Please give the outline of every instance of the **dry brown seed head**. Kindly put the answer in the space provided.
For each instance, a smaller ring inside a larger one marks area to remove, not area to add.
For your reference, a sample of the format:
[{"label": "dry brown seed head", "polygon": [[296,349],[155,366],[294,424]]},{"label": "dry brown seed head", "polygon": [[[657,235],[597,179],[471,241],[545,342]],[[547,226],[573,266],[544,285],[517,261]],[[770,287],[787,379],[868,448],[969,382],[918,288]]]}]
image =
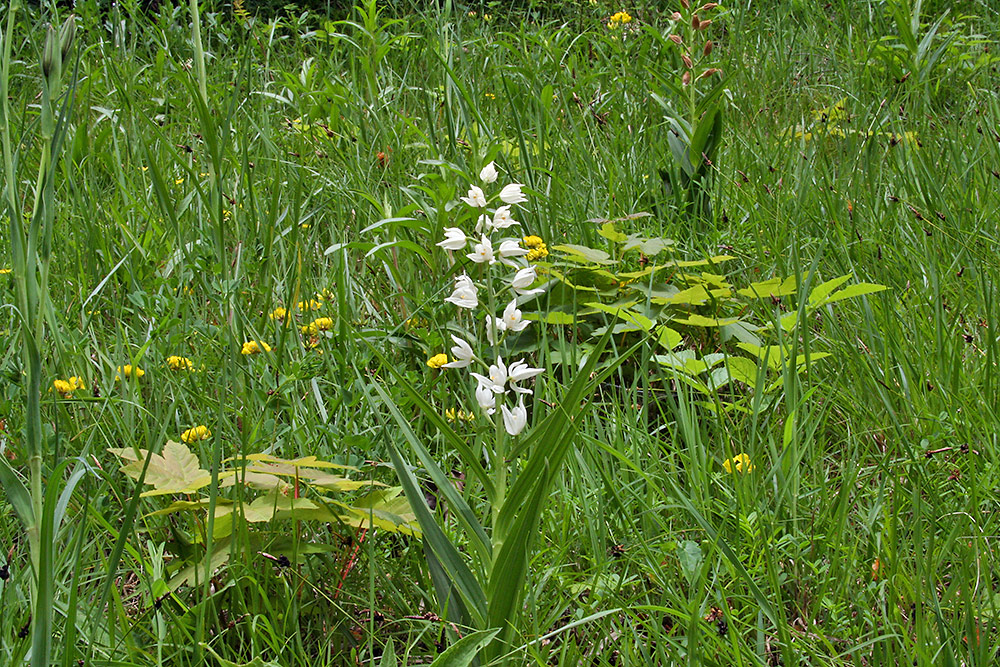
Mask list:
[{"label": "dry brown seed head", "polygon": [[708,28],[712,23],[712,21],[710,20],[706,20],[704,21],[700,21],[699,25],[694,29],[698,30],[704,30]]},{"label": "dry brown seed head", "polygon": [[680,0],[681,4],[684,9],[689,9],[690,5],[689,0]]},{"label": "dry brown seed head", "polygon": [[690,70],[686,70],[683,72],[682,79],[682,85],[688,85],[690,82],[691,77],[691,73]]},{"label": "dry brown seed head", "polygon": [[691,23],[692,27],[694,30],[698,30],[700,25],[700,21],[696,13],[692,17]]},{"label": "dry brown seed head", "polygon": [[707,78],[721,71],[720,69],[716,68],[710,68],[704,72],[697,78],[700,79]]},{"label": "dry brown seed head", "polygon": [[668,38],[676,44],[678,45],[682,45],[683,41],[681,35],[671,34]]},{"label": "dry brown seed head", "polygon": [[699,11],[705,11],[713,9],[717,7],[718,7],[718,3],[713,2],[709,2],[702,6]]},{"label": "dry brown seed head", "polygon": [[707,41],[704,47],[703,54],[706,56],[710,55],[713,49],[713,43],[711,40]]},{"label": "dry brown seed head", "polygon": [[670,18],[674,21],[679,21],[683,19],[683,16],[678,12],[673,12]]},{"label": "dry brown seed head", "polygon": [[690,57],[687,53],[682,53],[681,56],[683,62],[685,66],[689,69],[693,67],[693,63]]}]

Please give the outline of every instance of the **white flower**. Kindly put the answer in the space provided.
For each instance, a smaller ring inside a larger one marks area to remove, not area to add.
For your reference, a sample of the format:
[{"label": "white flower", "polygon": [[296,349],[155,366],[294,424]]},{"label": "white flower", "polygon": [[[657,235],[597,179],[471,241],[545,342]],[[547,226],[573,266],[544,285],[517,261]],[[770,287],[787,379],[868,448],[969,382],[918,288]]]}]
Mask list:
[{"label": "white flower", "polygon": [[519,240],[515,239],[507,239],[502,241],[498,249],[498,253],[502,262],[511,266],[517,266],[514,262],[510,261],[510,258],[527,255],[528,250],[520,246]]},{"label": "white flower", "polygon": [[480,179],[485,183],[489,184],[494,182],[497,180],[498,174],[493,162],[489,162],[480,172]]},{"label": "white flower", "polygon": [[532,265],[519,270],[512,279],[511,286],[516,293],[523,296],[533,295],[541,293],[545,290],[539,289],[527,289],[534,283],[537,278],[536,268]]},{"label": "white flower", "polygon": [[478,306],[478,298],[476,286],[466,274],[455,277],[455,287],[453,293],[444,300],[452,303],[461,308],[473,309]]},{"label": "white flower", "polygon": [[500,393],[505,391],[504,386],[506,384],[508,376],[508,370],[501,357],[497,357],[497,362],[489,367],[489,378],[493,385],[495,392]]},{"label": "white flower", "polygon": [[493,414],[495,411],[495,393],[487,386],[480,382],[475,391],[475,396],[479,407],[488,414]]},{"label": "white flower", "polygon": [[545,371],[541,368],[534,368],[527,365],[522,359],[512,363],[507,370],[508,372],[508,380],[512,389],[517,393],[521,394],[526,393],[532,393],[530,389],[519,387],[516,383],[530,379]]},{"label": "white flower", "polygon": [[483,234],[480,242],[476,244],[472,253],[467,254],[468,258],[477,263],[486,263],[493,264],[496,262],[491,242],[487,236]]},{"label": "white flower", "polygon": [[444,229],[445,235],[445,239],[435,245],[445,249],[455,251],[464,249],[468,240],[464,232],[461,229],[454,227]]},{"label": "white flower", "polygon": [[444,364],[443,367],[448,368],[463,368],[469,366],[473,357],[473,351],[469,343],[455,335],[451,335],[452,340],[455,342],[455,346],[451,347],[451,352],[452,356],[455,360],[451,362]]},{"label": "white flower", "polygon": [[507,329],[503,319],[490,316],[487,316],[486,323],[485,321],[487,339],[490,345],[495,345],[500,334],[502,334]]},{"label": "white flower", "polygon": [[518,435],[524,428],[527,422],[527,414],[522,398],[513,410],[509,410],[506,405],[501,405],[501,411],[503,416],[504,426],[508,434],[512,436]]},{"label": "white flower", "polygon": [[529,321],[523,319],[521,310],[517,308],[517,300],[513,299],[506,307],[503,313],[503,322],[506,330],[517,332],[524,330],[528,326]]},{"label": "white flower", "polygon": [[514,220],[510,213],[510,205],[506,205],[498,208],[494,214],[492,221],[493,227],[497,229],[505,229],[514,225],[521,225],[518,221]]},{"label": "white flower", "polygon": [[479,218],[475,227],[475,232],[481,234],[484,232],[492,232],[494,228],[493,221],[489,215],[484,213]]},{"label": "white flower", "polygon": [[519,204],[527,201],[527,197],[522,194],[521,189],[524,185],[515,183],[507,185],[500,191],[500,199],[507,204]]},{"label": "white flower", "polygon": [[460,199],[470,206],[483,208],[487,204],[485,196],[481,188],[477,186],[471,186],[466,197]]}]

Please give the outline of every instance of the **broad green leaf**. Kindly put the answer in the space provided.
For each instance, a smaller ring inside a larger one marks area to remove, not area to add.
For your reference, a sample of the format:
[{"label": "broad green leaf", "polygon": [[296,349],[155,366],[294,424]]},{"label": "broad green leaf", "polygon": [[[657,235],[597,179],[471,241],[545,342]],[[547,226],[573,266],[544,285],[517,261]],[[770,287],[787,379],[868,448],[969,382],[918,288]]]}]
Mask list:
[{"label": "broad green leaf", "polygon": [[889,288],[883,285],[868,283],[856,283],[830,295],[822,301],[809,305],[821,306],[847,299],[883,291]]},{"label": "broad green leaf", "polygon": [[618,231],[617,230],[613,222],[604,222],[601,226],[597,233],[601,236],[616,243],[624,243],[629,237],[625,234]]},{"label": "broad green leaf", "polygon": [[808,301],[810,307],[814,307],[821,302],[838,287],[851,278],[849,274],[825,282],[819,285],[811,291]]},{"label": "broad green leaf", "polygon": [[628,309],[629,305],[634,305],[634,302],[618,306],[612,305],[607,305],[596,302],[585,303],[584,306],[611,314],[631,324],[641,330],[647,332],[651,331],[655,323],[649,318],[644,315],[635,312]]},{"label": "broad green leaf", "polygon": [[731,379],[742,383],[752,387],[756,386],[758,371],[757,363],[748,358],[740,356],[728,356],[725,363]]},{"label": "broad green leaf", "polygon": [[389,639],[384,649],[379,663],[379,667],[398,667],[398,661],[396,656],[392,638]]},{"label": "broad green leaf", "polygon": [[678,547],[678,559],[682,570],[689,582],[693,584],[698,575],[704,559],[703,552],[699,543],[689,540],[684,540]]},{"label": "broad green leaf", "polygon": [[660,305],[702,305],[712,298],[706,286],[700,284],[680,291],[669,297],[651,297],[650,302]]},{"label": "broad green leaf", "polygon": [[[244,507],[244,515],[247,521],[253,523],[264,522],[279,518],[293,518],[292,514],[300,514],[305,510],[316,510],[320,509],[315,503],[308,499],[298,498],[278,492],[270,492],[260,496]],[[289,517],[280,517],[281,513],[289,513]]]},{"label": "broad green leaf", "polygon": [[764,343],[754,332],[759,331],[760,327],[742,320],[741,320],[720,327],[720,338],[724,343],[734,338],[738,341],[760,347]]},{"label": "broad green leaf", "polygon": [[635,235],[629,235],[625,241],[621,251],[627,252],[633,250],[637,250],[648,257],[652,257],[657,255],[669,247],[675,245],[674,240],[659,238],[646,238]]},{"label": "broad green leaf", "polygon": [[142,497],[169,494],[185,494],[192,493],[211,484],[212,478],[209,471],[202,469],[197,458],[184,444],[169,440],[164,446],[161,454],[151,454],[146,450],[138,450],[138,454],[132,449],[109,449],[108,451],[130,462],[121,467],[121,471],[136,480],[140,479],[146,457],[149,457],[149,463],[143,483],[154,486],[154,490],[141,493]]},{"label": "broad green leaf", "polygon": [[[739,295],[751,298],[763,299],[774,297],[781,297],[795,294],[798,290],[798,281],[796,276],[789,276],[788,278],[782,279],[777,277],[766,281],[752,283],[746,288],[736,291]],[[802,277],[805,279],[806,275]]]},{"label": "broad green leaf", "polygon": [[557,250],[573,257],[579,258],[591,263],[600,264],[611,264],[610,256],[607,252],[597,249],[575,244],[563,244],[550,247],[553,250]]},{"label": "broad green leaf", "polygon": [[[343,469],[357,471],[356,467],[328,462],[320,460],[315,456],[308,456],[295,459],[286,459],[267,454],[259,453],[247,455],[245,459],[249,461],[282,466],[284,470],[290,470],[293,475],[296,468],[330,468]],[[237,461],[242,459],[236,458],[226,460],[229,461]]]},{"label": "broad green leaf", "polygon": [[673,329],[662,325],[657,328],[657,343],[668,350],[672,350],[682,343],[682,335]]},{"label": "broad green leaf", "polygon": [[467,667],[472,664],[482,649],[492,641],[500,631],[500,629],[494,629],[475,632],[465,636],[443,652],[431,663],[431,667]]}]

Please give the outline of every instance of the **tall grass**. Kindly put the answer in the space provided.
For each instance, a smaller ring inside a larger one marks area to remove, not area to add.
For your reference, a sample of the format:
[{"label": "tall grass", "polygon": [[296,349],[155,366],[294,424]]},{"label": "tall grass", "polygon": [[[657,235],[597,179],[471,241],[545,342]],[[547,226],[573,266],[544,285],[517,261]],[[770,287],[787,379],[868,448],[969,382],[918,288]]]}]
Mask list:
[{"label": "tall grass", "polygon": [[[55,78],[41,68],[50,23],[57,38],[64,15],[10,5],[3,14],[0,104],[4,160],[1,335],[0,470],[9,503],[0,508],[0,559],[10,576],[0,582],[0,663],[188,665],[219,664],[342,665],[429,662],[465,633],[439,607],[421,541],[393,533],[311,521],[238,524],[220,552],[212,542],[214,513],[152,515],[175,499],[142,497],[107,448],[159,449],[193,425],[209,425],[213,437],[190,446],[216,478],[207,494],[214,506],[234,496],[217,476],[226,458],[264,451],[290,458],[309,455],[360,469],[351,476],[397,486],[392,451],[416,466],[412,436],[454,487],[446,494],[421,464],[409,471],[461,558],[474,547],[460,532],[452,494],[479,516],[489,512],[467,460],[417,406],[474,411],[475,403],[458,375],[428,370],[425,359],[446,348],[448,261],[433,250],[469,177],[490,159],[533,195],[523,228],[549,241],[603,247],[594,219],[653,212],[621,224],[624,232],[674,238],[686,259],[731,253],[726,277],[735,284],[798,274],[801,294],[755,306],[753,316],[767,322],[803,302],[810,285],[845,273],[890,289],[818,312],[786,336],[795,354],[829,352],[770,394],[739,384],[742,411],[689,390],[644,349],[596,387],[545,502],[524,580],[521,631],[496,658],[527,664],[989,664],[996,659],[997,412],[997,237],[1000,103],[995,88],[997,9],[984,2],[948,9],[928,2],[913,16],[882,3],[843,0],[825,6],[794,2],[727,7],[710,29],[725,83],[725,126],[711,181],[711,216],[696,226],[659,177],[673,160],[660,97],[684,66],[668,36],[672,9],[581,4],[570,9],[437,6],[397,12],[371,2],[330,18],[307,12],[241,19],[224,6],[164,5],[151,14],[123,4],[101,14],[94,3],[77,6],[75,45]],[[542,413],[573,378],[582,332],[543,326],[531,352],[553,377],[534,409]],[[297,329],[321,314],[335,320],[330,335],[312,341]],[[169,354],[191,357],[195,372],[174,374],[164,363]],[[724,472],[723,462],[743,453],[755,467],[745,474]],[[172,591],[168,583],[182,564],[194,564],[198,575]],[[72,375],[86,386],[66,396],[49,388]],[[635,18],[622,29],[608,29],[608,16],[624,8]],[[272,351],[244,357],[241,344],[265,340]],[[448,426],[465,439],[476,427],[458,419]],[[144,377],[121,378],[126,363],[146,370]],[[381,390],[409,430],[394,426]],[[319,312],[295,310],[323,293]],[[289,322],[268,316],[280,305],[292,313]]]}]

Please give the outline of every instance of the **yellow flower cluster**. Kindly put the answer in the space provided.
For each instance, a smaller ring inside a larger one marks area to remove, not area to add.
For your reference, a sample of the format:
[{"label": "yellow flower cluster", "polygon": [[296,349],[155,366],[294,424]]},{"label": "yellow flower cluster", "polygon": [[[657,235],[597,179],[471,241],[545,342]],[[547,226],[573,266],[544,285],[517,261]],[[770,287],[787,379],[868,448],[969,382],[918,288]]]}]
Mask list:
[{"label": "yellow flower cluster", "polygon": [[448,359],[447,355],[443,353],[438,354],[434,355],[427,360],[427,366],[433,369],[437,369],[441,368],[444,364],[448,363]]},{"label": "yellow flower cluster", "polygon": [[116,369],[117,373],[115,377],[115,381],[120,381],[122,376],[126,378],[134,377],[137,379],[142,378],[146,372],[137,366],[126,365],[124,366],[120,366]]},{"label": "yellow flower cluster", "polygon": [[316,299],[310,299],[308,300],[300,301],[297,305],[297,309],[301,311],[318,310],[321,308],[321,302]]},{"label": "yellow flower cluster", "polygon": [[10,274],[13,270],[9,268],[3,268],[1,269],[0,270],[0,275]]},{"label": "yellow flower cluster", "polygon": [[189,371],[193,370],[193,365],[190,359],[182,356],[171,355],[167,357],[166,361],[168,366],[171,371]]},{"label": "yellow flower cluster", "polygon": [[405,328],[410,329],[418,329],[427,328],[429,324],[427,319],[418,317],[414,317],[406,320],[404,323]]},{"label": "yellow flower cluster", "polygon": [[610,19],[607,24],[608,29],[616,29],[627,23],[632,22],[632,17],[627,12],[619,11],[610,17]]},{"label": "yellow flower cluster", "polygon": [[252,355],[260,353],[261,351],[270,352],[272,348],[265,342],[257,341],[246,341],[242,346],[241,354],[246,355]]},{"label": "yellow flower cluster", "polygon": [[270,320],[285,320],[288,314],[286,309],[282,307],[276,307],[269,315]]},{"label": "yellow flower cluster", "polygon": [[467,412],[460,409],[451,408],[445,410],[445,417],[449,422],[462,421],[471,421],[475,419],[475,414],[471,412]]},{"label": "yellow flower cluster", "polygon": [[73,392],[81,389],[85,389],[86,385],[83,379],[72,375],[68,380],[54,379],[51,391],[59,392],[64,398],[70,398]]},{"label": "yellow flower cluster", "polygon": [[523,245],[530,250],[525,257],[527,261],[534,262],[543,259],[549,255],[547,247],[543,240],[537,236],[531,235],[523,237]]},{"label": "yellow flower cluster", "polygon": [[731,459],[728,459],[723,462],[723,466],[727,473],[739,472],[740,473],[746,473],[755,469],[748,455],[744,453],[739,453]]},{"label": "yellow flower cluster", "polygon": [[328,331],[332,329],[334,324],[333,319],[328,317],[321,317],[323,318],[318,318],[309,324],[301,327],[301,333],[308,335],[315,335],[321,331]]},{"label": "yellow flower cluster", "polygon": [[205,425],[200,425],[186,430],[182,433],[181,438],[182,442],[189,444],[198,441],[207,439],[211,437],[211,432]]}]

